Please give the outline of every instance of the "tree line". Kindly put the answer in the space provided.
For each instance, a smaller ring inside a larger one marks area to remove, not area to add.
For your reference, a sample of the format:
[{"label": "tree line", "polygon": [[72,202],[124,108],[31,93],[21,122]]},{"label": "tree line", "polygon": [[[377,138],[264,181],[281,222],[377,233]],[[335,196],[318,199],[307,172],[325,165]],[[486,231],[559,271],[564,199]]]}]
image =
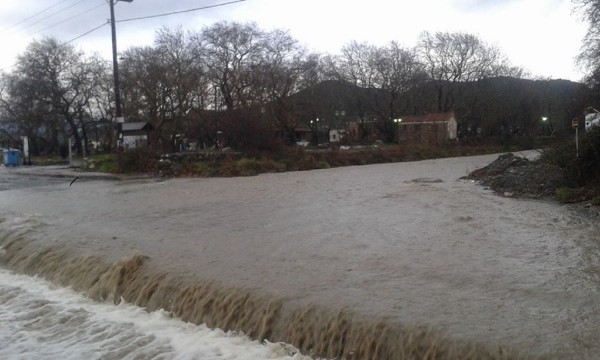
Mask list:
[{"label": "tree line", "polygon": [[[400,116],[428,111],[447,112],[464,106],[462,85],[498,77],[521,78],[530,76],[522,69],[512,65],[502,51],[470,33],[422,32],[415,47],[406,47],[394,40],[383,46],[350,41],[335,55],[311,52],[284,30],[263,31],[254,23],[219,22],[196,32],[165,28],[158,30],[153,45],[130,47],[120,54],[121,94],[125,121],[148,121],[156,128],[154,144],[168,151],[177,150],[177,141],[183,137],[196,140],[204,147],[211,147],[221,141],[239,149],[268,148],[280,141],[291,143],[298,139],[296,131],[300,125],[318,131],[313,120],[327,116],[330,126],[339,126],[340,121],[365,122],[377,120],[379,132],[386,140],[392,140],[392,120]],[[0,75],[0,133],[8,140],[16,134],[29,136],[33,154],[51,154],[64,151],[67,137],[73,137],[79,151],[90,151],[91,144],[101,144],[107,152],[115,142],[112,65],[96,54],[87,54],[54,38],[45,38],[32,42],[18,58],[12,71]],[[325,110],[316,97],[305,96],[302,102],[289,100],[300,94],[308,94],[326,81],[337,81],[362,90],[349,98],[332,101]],[[423,104],[423,90],[427,89],[427,105]]]}]

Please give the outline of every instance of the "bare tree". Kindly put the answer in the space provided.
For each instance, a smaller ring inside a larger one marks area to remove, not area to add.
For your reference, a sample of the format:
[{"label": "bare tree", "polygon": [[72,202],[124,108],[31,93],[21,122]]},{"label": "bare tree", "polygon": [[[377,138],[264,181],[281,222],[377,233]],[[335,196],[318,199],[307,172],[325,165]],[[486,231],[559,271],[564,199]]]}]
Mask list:
[{"label": "bare tree", "polygon": [[596,0],[572,0],[584,19],[588,22],[588,29],[585,37],[577,60],[580,66],[587,71],[584,81],[594,89],[600,88],[600,5],[600,1]]},{"label": "bare tree", "polygon": [[280,132],[288,142],[295,142],[295,130],[300,121],[298,114],[292,102],[287,101],[288,97],[302,89],[302,86],[313,74],[318,56],[314,54],[307,54],[306,50],[293,38],[287,32],[280,30],[276,30],[264,34],[264,45],[259,64],[255,65],[252,73],[252,89],[255,93],[253,97],[261,107],[261,113],[271,125],[274,133]]},{"label": "bare tree", "polygon": [[186,36],[181,28],[173,30],[163,28],[158,32],[155,44],[162,71],[159,78],[164,87],[163,102],[163,113],[169,116],[164,116],[171,124],[172,131],[188,133],[190,126],[187,115],[191,110],[202,111],[206,107],[208,95],[208,82],[202,62],[197,59],[193,45]]},{"label": "bare tree", "polygon": [[377,77],[378,73],[375,67],[377,48],[369,43],[360,43],[353,41],[343,47],[339,56],[327,58],[326,68],[326,72],[329,77],[348,83],[366,90],[358,92],[354,92],[351,101],[353,105],[352,112],[360,124],[361,133],[360,138],[364,140],[368,135],[366,123],[374,118],[369,119],[369,114],[373,114],[373,99],[376,95],[373,91],[376,87]]},{"label": "bare tree", "polygon": [[50,115],[50,107],[36,99],[35,88],[33,82],[26,81],[13,74],[7,74],[3,73],[1,78],[0,105],[2,112],[3,132],[4,136],[13,144],[16,140],[7,129],[11,129],[15,132],[28,136],[30,140],[31,150],[33,154],[37,155],[41,153],[49,153],[55,150],[57,145],[57,128],[60,126],[50,120],[56,120]]},{"label": "bare tree", "polygon": [[[246,107],[253,103],[251,87],[252,70],[261,62],[261,57],[264,52],[264,34],[255,23],[244,24],[233,22],[220,22],[204,29],[194,37],[196,44],[196,50],[199,54],[199,58],[203,59],[208,72],[208,77],[218,91],[226,109],[231,110],[242,107]],[[215,104],[219,105],[215,98]]]},{"label": "bare tree", "polygon": [[374,86],[384,91],[387,96],[382,96],[376,97],[376,103],[380,117],[379,127],[381,132],[386,135],[388,141],[392,141],[394,136],[393,127],[393,120],[402,113],[406,114],[409,110],[409,103],[410,99],[407,95],[403,98],[408,102],[401,105],[402,95],[407,93],[412,89],[424,83],[427,77],[423,65],[419,60],[415,50],[402,47],[399,43],[393,41],[386,46],[374,49],[374,53],[372,57],[372,67],[375,72],[374,82]]},{"label": "bare tree", "polygon": [[96,86],[90,89],[93,93],[87,106],[87,110],[90,115],[90,120],[87,124],[86,136],[90,139],[94,140],[96,144],[95,151],[102,150],[110,153],[115,138],[114,125],[115,116],[114,99],[114,86],[112,70],[112,64],[96,54],[90,57],[89,61],[93,63],[96,69]]},{"label": "bare tree", "polygon": [[421,60],[424,64],[427,73],[430,79],[436,82],[438,93],[438,111],[446,112],[452,108],[454,101],[454,94],[448,84],[474,81],[489,77],[504,75],[509,68],[508,61],[498,48],[486,44],[475,35],[463,33],[438,32],[434,34],[424,32],[420,35],[417,47]]},{"label": "bare tree", "polygon": [[[214,89],[213,110],[235,111],[235,116],[228,115],[222,118],[230,122],[235,121],[227,135],[234,136],[232,132],[246,131],[245,137],[257,132],[250,129],[256,125],[263,131],[268,128],[267,133],[271,134],[282,133],[289,142],[294,139],[294,130],[298,122],[292,103],[285,101],[290,95],[298,91],[314,74],[318,56],[307,52],[288,32],[278,29],[268,32],[263,31],[254,23],[220,22],[204,29],[194,36],[196,56],[201,60],[207,70],[207,76]],[[219,127],[229,126],[223,122]],[[259,127],[258,122],[264,122]]]},{"label": "bare tree", "polygon": [[129,49],[124,53],[123,74],[125,113],[129,119],[151,121],[162,134],[163,143],[171,143],[177,134],[189,134],[191,128],[190,111],[200,112],[206,107],[208,95],[208,85],[202,63],[198,58],[193,44],[181,28],[173,29],[162,28],[157,32],[154,47],[142,47]]},{"label": "bare tree", "polygon": [[377,51],[376,47],[368,43],[360,43],[353,41],[343,47],[340,55],[336,60],[336,67],[339,78],[363,88],[372,88],[376,80],[377,72],[373,66],[374,62],[374,57]]},{"label": "bare tree", "polygon": [[83,153],[83,147],[87,145],[87,130],[91,115],[88,111],[91,99],[97,94],[96,90],[104,70],[98,61],[86,58],[83,53],[75,50],[72,46],[60,44],[54,37],[32,42],[23,53],[17,59],[16,66],[8,84],[8,93],[11,104],[7,108],[15,114],[19,112],[22,126],[29,127],[28,133],[32,133],[34,127],[40,128],[45,127],[47,132],[51,133],[50,142],[57,144],[60,134],[64,133],[68,136],[73,136],[78,152]]},{"label": "bare tree", "polygon": [[331,60],[328,73],[339,79],[359,87],[363,89],[354,101],[358,106],[358,116],[361,122],[367,121],[367,114],[376,114],[378,128],[388,141],[393,139],[392,121],[398,114],[407,110],[408,104],[401,106],[400,101],[404,93],[425,81],[426,75],[415,50],[406,48],[394,41],[385,46],[376,46],[366,43],[352,42],[342,48],[341,54]]},{"label": "bare tree", "polygon": [[129,120],[138,121],[151,121],[156,125],[160,118],[160,109],[162,105],[162,101],[163,85],[160,81],[160,75],[162,71],[157,52],[153,47],[147,46],[143,47],[135,47],[127,49],[123,54],[123,58],[121,70],[121,81],[123,88],[122,93],[125,117]]}]

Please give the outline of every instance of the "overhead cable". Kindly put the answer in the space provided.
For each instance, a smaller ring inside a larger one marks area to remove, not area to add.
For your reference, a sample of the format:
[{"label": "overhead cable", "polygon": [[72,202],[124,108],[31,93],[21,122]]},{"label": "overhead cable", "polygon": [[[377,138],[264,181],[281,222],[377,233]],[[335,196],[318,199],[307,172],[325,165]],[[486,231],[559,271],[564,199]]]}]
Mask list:
[{"label": "overhead cable", "polygon": [[184,13],[191,12],[213,8],[229,5],[246,1],[247,0],[238,0],[234,1],[231,1],[223,3],[207,6],[190,9],[185,10],[166,13],[147,16],[134,18],[124,19],[115,21],[116,23],[148,19],[166,16]]},{"label": "overhead cable", "polygon": [[23,23],[43,13],[48,10],[53,8],[69,0],[63,0],[38,12],[33,15],[32,15],[13,24],[8,27],[1,30],[0,31],[3,32]]},{"label": "overhead cable", "polygon": [[82,34],[72,39],[61,44],[61,46],[67,45],[68,44],[85,36],[107,25],[111,22],[109,21],[106,22]]},{"label": "overhead cable", "polygon": [[20,29],[15,30],[17,31],[21,31],[29,28],[33,26],[58,14],[62,13],[62,12],[71,8],[87,0],[80,0],[75,3],[71,5],[52,13],[30,24],[25,26]]},{"label": "overhead cable", "polygon": [[76,20],[80,16],[86,13],[90,12],[106,5],[102,4],[99,5],[94,7],[83,11],[77,14],[66,19],[61,21],[42,29],[28,35],[28,36],[32,36],[62,24],[69,21]]}]

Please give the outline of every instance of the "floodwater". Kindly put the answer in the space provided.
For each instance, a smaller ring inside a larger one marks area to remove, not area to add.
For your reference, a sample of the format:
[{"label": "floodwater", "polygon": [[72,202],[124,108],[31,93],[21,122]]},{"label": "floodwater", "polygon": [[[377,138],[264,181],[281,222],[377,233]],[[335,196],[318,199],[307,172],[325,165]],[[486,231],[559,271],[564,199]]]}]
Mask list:
[{"label": "floodwater", "polygon": [[215,360],[222,359],[243,360],[264,359],[295,360],[310,359],[285,344],[268,343],[264,346],[243,336],[179,321],[163,310],[149,313],[132,305],[121,303],[116,306],[94,302],[69,289],[59,288],[39,279],[9,273],[5,270],[0,270],[0,341],[3,359],[124,359],[198,359]]},{"label": "floodwater", "polygon": [[[239,296],[242,309],[256,296],[251,312],[263,314],[254,328],[250,319],[234,320],[222,310],[224,321],[187,311],[191,301],[188,293],[180,294],[181,304],[170,298],[164,301],[183,319],[225,328],[239,328],[254,338],[289,342],[301,349],[313,349],[316,354],[349,354],[353,351],[330,352],[316,340],[308,340],[291,325],[305,322],[303,309],[347,310],[361,319],[380,319],[409,326],[426,326],[451,339],[506,346],[531,355],[547,354],[552,358],[600,358],[600,249],[598,218],[573,208],[551,202],[505,198],[459,177],[494,160],[498,156],[480,156],[264,175],[246,178],[109,181],[77,181],[71,185],[69,179],[36,178],[28,187],[0,186],[0,229],[15,245],[4,252],[17,254],[3,265],[24,273],[59,274],[50,276],[67,284],[90,266],[86,258],[100,258],[110,265],[135,254],[133,270],[120,264],[120,279],[141,269],[156,276],[130,276],[144,296],[133,296],[118,283],[98,290],[98,274],[93,281],[73,281],[95,298],[130,295],[138,305],[150,308],[161,306],[156,294],[166,276],[188,286],[210,282],[210,294],[221,293],[221,300]],[[68,274],[36,265],[51,260],[43,254],[28,264],[23,250],[42,248],[85,258]],[[3,185],[19,178],[0,168]],[[290,326],[276,323],[279,316]],[[144,283],[155,283],[149,291]],[[316,331],[314,325],[303,330]]]}]

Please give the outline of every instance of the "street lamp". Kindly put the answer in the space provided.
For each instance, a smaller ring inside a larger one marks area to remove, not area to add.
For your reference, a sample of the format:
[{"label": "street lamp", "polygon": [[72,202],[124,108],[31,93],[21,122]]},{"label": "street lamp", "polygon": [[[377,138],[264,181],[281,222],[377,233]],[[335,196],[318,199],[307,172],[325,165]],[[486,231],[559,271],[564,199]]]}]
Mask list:
[{"label": "street lamp", "polygon": [[402,119],[400,118],[395,118],[397,119],[393,119],[393,121],[396,125],[396,128],[395,135],[397,143],[400,143],[399,130],[399,125],[402,121]]},{"label": "street lamp", "polygon": [[545,131],[547,134],[551,136],[554,135],[555,131],[553,127],[552,121],[546,116],[542,116],[541,119],[544,125]]},{"label": "street lamp", "polygon": [[112,46],[113,66],[114,91],[115,97],[115,106],[116,118],[118,125],[118,129],[117,142],[120,142],[122,137],[122,125],[120,124],[124,122],[122,115],[120,95],[119,75],[118,68],[117,50],[116,27],[115,15],[114,10],[114,6],[117,2],[121,1],[126,2],[131,2],[134,0],[108,0],[110,9],[111,21]]},{"label": "street lamp", "polygon": [[312,126],[313,131],[315,131],[316,146],[318,147],[319,143],[318,130],[318,126],[319,118],[316,118],[316,120],[310,120],[311,128]]}]

